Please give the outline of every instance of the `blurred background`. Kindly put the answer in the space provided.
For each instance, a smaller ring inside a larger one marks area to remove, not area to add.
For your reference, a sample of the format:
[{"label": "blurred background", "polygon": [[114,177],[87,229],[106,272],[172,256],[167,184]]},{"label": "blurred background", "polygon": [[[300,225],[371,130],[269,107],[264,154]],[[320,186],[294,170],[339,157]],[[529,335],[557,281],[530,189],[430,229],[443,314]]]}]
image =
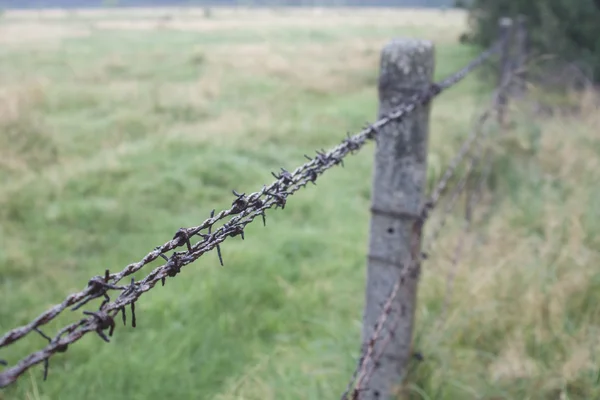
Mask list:
[{"label": "blurred background", "polygon": [[[437,80],[462,67],[498,37],[498,18],[525,16],[528,29],[527,94],[509,104],[510,125],[490,145],[490,170],[472,228],[466,233],[460,210],[450,216],[422,273],[413,345],[424,357],[411,363],[406,399],[600,399],[599,343],[600,333],[600,116],[597,89],[600,73],[600,5],[592,0],[398,1],[182,1],[2,0],[0,18],[0,334],[28,322],[72,292],[84,289],[90,277],[120,270],[170,239],[177,229],[196,225],[232,203],[232,191],[250,193],[273,181],[271,171],[292,170],[318,149],[329,148],[377,117],[380,51],[393,37],[423,38],[435,42]],[[51,360],[47,382],[41,364],[27,371],[15,384],[0,391],[0,399],[322,399],[339,398],[350,378],[360,349],[374,145],[370,145],[289,199],[285,209],[268,212],[266,229],[260,221],[247,227],[245,240],[231,239],[221,246],[224,268],[213,251],[136,302],[137,328],[118,320],[110,345],[90,334]],[[497,84],[498,59],[436,99],[432,108],[427,174],[430,187],[439,179]],[[0,357],[11,365],[48,342],[36,333],[0,350]],[[51,337],[63,326],[83,317],[80,311],[67,311],[41,330]],[[453,261],[458,238],[465,236],[461,262]],[[159,264],[158,260],[134,275],[139,280]]]}]

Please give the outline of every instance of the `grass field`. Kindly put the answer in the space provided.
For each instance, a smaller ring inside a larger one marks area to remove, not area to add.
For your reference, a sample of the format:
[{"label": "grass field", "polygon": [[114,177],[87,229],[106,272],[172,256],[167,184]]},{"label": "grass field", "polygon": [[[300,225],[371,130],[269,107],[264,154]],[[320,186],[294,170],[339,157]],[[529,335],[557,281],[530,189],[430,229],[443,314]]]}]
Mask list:
[{"label": "grass field", "polygon": [[[328,148],[376,116],[379,50],[391,37],[420,37],[436,41],[438,78],[464,65],[475,52],[457,43],[466,16],[457,12],[407,10],[251,11],[217,10],[208,17],[200,10],[119,11],[6,12],[0,21],[0,333],[25,323],[106,269],[117,271],[171,238],[178,227],[195,225],[232,202],[231,189],[249,193],[272,181],[271,171],[294,168],[316,149]],[[327,172],[317,183],[289,199],[286,209],[270,212],[266,230],[259,222],[247,228],[245,241],[233,239],[223,245],[225,268],[219,266],[216,254],[207,254],[165,285],[143,296],[136,306],[138,328],[118,326],[109,345],[91,334],[51,361],[48,381],[43,383],[41,365],[23,376],[18,383],[0,393],[0,399],[338,399],[352,372],[360,341],[367,244],[373,144],[338,168]],[[410,399],[600,399],[600,202],[600,114],[593,94],[576,100],[582,104],[581,115],[537,118],[522,108],[513,113],[518,125],[494,146],[493,173],[478,214],[480,221],[468,236],[447,312],[442,314],[447,277],[461,224],[459,214],[449,224],[425,268],[420,287],[415,346],[426,358],[410,367]],[[474,76],[440,97],[432,108],[429,179],[435,179],[467,133],[488,94]],[[42,338],[32,334],[23,342],[0,351],[0,357],[12,363],[45,344]],[[48,333],[82,315],[69,312],[44,330]]]}]

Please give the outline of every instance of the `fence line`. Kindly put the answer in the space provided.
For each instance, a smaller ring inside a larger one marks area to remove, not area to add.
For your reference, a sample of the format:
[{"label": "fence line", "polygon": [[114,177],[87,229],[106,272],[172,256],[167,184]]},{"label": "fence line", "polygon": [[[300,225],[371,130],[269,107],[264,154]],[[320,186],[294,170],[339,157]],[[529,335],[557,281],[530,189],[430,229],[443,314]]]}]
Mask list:
[{"label": "fence line", "polygon": [[[410,354],[406,354],[406,350],[412,351],[412,318],[414,314],[416,291],[422,261],[426,259],[430,248],[442,229],[449,213],[467,187],[467,182],[480,160],[483,148],[480,142],[488,137],[489,131],[484,131],[484,125],[492,114],[496,114],[498,123],[503,129],[506,123],[505,116],[509,95],[516,89],[512,86],[517,76],[523,74],[524,50],[519,48],[517,61],[513,62],[509,54],[513,50],[510,45],[513,27],[510,19],[503,18],[499,22],[500,37],[497,44],[500,48],[501,69],[498,87],[494,92],[490,106],[480,115],[471,133],[462,144],[458,152],[434,187],[429,198],[422,207],[420,217],[413,222],[413,227],[406,241],[409,245],[410,251],[404,262],[394,266],[400,268],[400,272],[394,281],[388,295],[381,304],[381,310],[378,315],[371,335],[367,337],[363,334],[363,347],[354,372],[341,399],[347,400],[349,395],[352,400],[386,399],[393,391],[393,387],[399,378],[403,378]],[[464,238],[471,225],[472,209],[481,197],[481,192],[488,176],[492,161],[488,158],[477,189],[477,196],[468,193],[465,208],[465,221],[452,258],[444,304],[447,303],[452,290],[452,280],[461,255]],[[434,229],[424,250],[419,247],[424,224],[428,221],[432,211],[446,193],[450,181],[456,173],[459,164],[468,158],[470,162],[465,173],[450,191],[450,199],[438,224]],[[526,33],[522,18],[519,25],[520,36],[516,47],[524,47]],[[389,352],[385,349],[393,340],[397,350]],[[384,364],[382,358],[385,353],[387,359],[392,357],[397,359]],[[369,384],[376,373],[378,374],[376,383],[369,388]],[[474,154],[467,157],[474,144],[478,144]],[[408,336],[406,326],[402,326],[400,319],[405,319],[404,325],[409,324]],[[372,310],[365,308],[365,315]],[[388,322],[387,333],[384,325]],[[367,327],[365,318],[363,329]],[[421,354],[414,353],[419,359]]]},{"label": "fence line", "polygon": [[[475,196],[480,194],[475,190],[471,190],[467,194],[465,205],[463,225],[453,253],[448,273],[447,280],[446,291],[442,307],[440,321],[444,321],[453,291],[453,285],[460,260],[462,256],[465,240],[467,235],[470,231],[473,220],[473,211],[481,197]],[[467,171],[465,181],[471,177],[476,167],[481,164],[484,147],[482,143],[478,143],[479,146],[475,149],[475,154],[471,157]]]},{"label": "fence line", "polygon": [[[490,107],[485,110],[478,119],[476,127],[462,145],[459,152],[449,164],[446,170],[435,186],[427,202],[423,205],[420,218],[415,222],[410,243],[416,243],[424,225],[431,216],[431,212],[438,205],[444,194],[450,180],[455,173],[459,164],[466,159],[470,160],[466,174],[460,178],[450,193],[450,199],[443,210],[442,221],[434,229],[432,236],[423,250],[413,247],[409,258],[404,264],[399,278],[395,283],[385,301],[376,323],[373,334],[369,339],[365,353],[359,360],[345,391],[341,396],[341,400],[358,399],[361,392],[367,391],[367,385],[379,362],[384,350],[396,332],[394,324],[385,337],[381,337],[384,326],[392,312],[393,304],[400,292],[401,287],[406,284],[408,278],[417,272],[420,263],[428,258],[428,253],[433,243],[438,236],[450,211],[466,187],[467,179],[474,170],[476,159],[481,157],[480,152],[469,156],[469,151],[474,143],[486,137],[482,124],[491,116],[494,111],[498,112],[503,105],[498,100],[508,89],[513,80],[507,79],[502,87],[498,88],[492,98]],[[375,348],[379,340],[382,344],[376,354]],[[475,199],[467,207],[474,207]],[[484,183],[478,181],[480,189]],[[454,256],[458,263],[458,256]],[[399,323],[396,319],[395,324]]]},{"label": "fence line", "polygon": [[[472,149],[473,145],[486,138],[488,133],[483,130],[485,123],[495,114],[499,113],[504,104],[498,101],[509,88],[513,80],[506,80],[502,86],[497,90],[490,104],[479,116],[471,132],[467,138],[462,144],[456,156],[452,159],[444,173],[434,188],[430,197],[430,201],[437,204],[443,194],[447,193],[446,190],[450,181],[455,174],[458,167]],[[425,242],[423,251],[427,254],[438,237],[443,227],[445,226],[446,220],[466,186],[466,179],[461,179],[450,192],[450,199],[446,205],[442,216]]]},{"label": "fence line", "polygon": [[[128,265],[120,272],[111,274],[108,269],[103,276],[96,276],[90,279],[85,289],[68,296],[60,303],[49,309],[27,324],[9,331],[0,338],[0,348],[12,344],[34,331],[49,341],[47,346],[23,358],[14,365],[0,372],[0,389],[13,383],[27,370],[40,363],[44,362],[44,380],[47,376],[49,359],[53,356],[68,350],[68,346],[76,342],[88,333],[95,332],[104,341],[109,342],[116,326],[115,319],[121,312],[123,324],[126,325],[126,305],[131,307],[132,327],[136,327],[135,303],[142,294],[154,288],[159,281],[164,286],[167,278],[175,277],[183,267],[193,262],[206,253],[216,248],[219,261],[223,266],[223,259],[220,246],[227,238],[239,236],[244,240],[244,227],[260,216],[266,226],[266,209],[285,208],[287,198],[310,183],[315,184],[318,176],[334,166],[343,165],[343,158],[360,150],[369,141],[378,139],[380,129],[393,122],[401,121],[418,107],[428,104],[437,96],[459,82],[502,48],[502,41],[483,52],[459,71],[417,93],[387,115],[370,124],[353,136],[348,135],[341,143],[327,151],[317,151],[314,158],[307,156],[308,161],[290,172],[282,168],[280,173],[273,175],[277,180],[254,193],[249,194],[233,192],[234,196],[231,207],[216,214],[212,211],[209,218],[196,227],[180,228],[170,240],[150,252],[139,261]],[[460,160],[465,158],[479,134],[472,134],[465,142],[437,185],[430,199],[423,207],[422,212],[414,225],[414,233],[420,235],[424,223],[445,192]],[[56,318],[70,306],[73,312],[91,301],[101,298],[102,302],[96,311],[83,311],[84,319],[61,328],[53,338],[46,335],[40,328]],[[375,362],[366,370],[366,357],[362,357],[355,374],[359,385],[355,385],[353,399],[367,383],[375,368]],[[398,281],[389,297],[391,303],[408,273],[414,271],[413,264],[422,258],[420,242],[411,244],[412,260],[403,271],[403,278]],[[144,278],[136,282],[134,277],[128,285],[118,285],[120,281],[161,257],[166,263],[155,268]],[[381,317],[383,326],[389,313],[385,305]],[[120,292],[113,302],[110,297],[111,292]],[[371,348],[369,357],[373,358],[375,339]],[[229,219],[217,228],[216,223]],[[173,251],[180,247],[184,247],[185,251]],[[192,244],[194,237],[201,238]],[[170,256],[164,254],[173,250]],[[0,359],[0,364],[8,364]]]}]

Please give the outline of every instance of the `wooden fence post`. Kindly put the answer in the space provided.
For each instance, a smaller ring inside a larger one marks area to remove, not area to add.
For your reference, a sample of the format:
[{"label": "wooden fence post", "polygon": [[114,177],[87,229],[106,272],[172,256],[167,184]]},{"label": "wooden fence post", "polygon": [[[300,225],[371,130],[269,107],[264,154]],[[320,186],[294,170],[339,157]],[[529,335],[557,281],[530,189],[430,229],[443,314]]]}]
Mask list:
[{"label": "wooden fence post", "polygon": [[[413,225],[422,206],[426,182],[427,152],[430,105],[418,108],[400,122],[392,122],[382,128],[378,136],[375,157],[372,188],[370,236],[365,303],[363,322],[363,355],[367,348],[382,307],[410,257],[410,246]],[[388,44],[382,49],[379,82],[379,117],[386,115],[432,82],[434,67],[434,44],[429,41],[409,39],[397,39]],[[390,398],[396,385],[400,383],[405,374],[407,364],[411,357],[412,334],[418,279],[417,275],[408,278],[401,287],[387,320],[394,324],[395,332],[382,355],[365,390],[360,393],[360,400],[382,400]],[[388,327],[383,330],[383,337],[389,331]]]},{"label": "wooden fence post", "polygon": [[[500,62],[499,81],[498,86],[501,87],[504,85],[506,79],[510,76],[512,67],[511,56],[511,49],[512,23],[512,19],[506,17],[499,19],[499,40],[501,41],[500,58]],[[505,127],[505,116],[508,99],[506,90],[501,90],[498,96],[497,103],[498,101],[498,123],[503,127]]]},{"label": "wooden fence post", "polygon": [[526,18],[524,15],[519,15],[517,22],[515,42],[515,68],[518,77],[514,95],[517,97],[521,97],[525,94],[526,88],[526,65],[528,53],[528,40]]}]

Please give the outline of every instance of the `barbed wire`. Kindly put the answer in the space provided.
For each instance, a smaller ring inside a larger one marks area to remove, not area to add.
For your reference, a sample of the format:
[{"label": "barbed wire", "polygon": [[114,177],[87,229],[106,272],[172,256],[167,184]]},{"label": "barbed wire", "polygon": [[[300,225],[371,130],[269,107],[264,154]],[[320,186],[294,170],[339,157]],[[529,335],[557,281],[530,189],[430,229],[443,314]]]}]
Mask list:
[{"label": "barbed wire", "polygon": [[[425,240],[423,254],[428,255],[445,225],[450,214],[466,188],[466,183],[460,178],[452,190],[448,190],[448,186],[462,162],[466,160],[468,155],[473,147],[489,137],[490,131],[483,131],[484,126],[491,117],[498,117],[498,108],[494,105],[501,95],[500,91],[512,91],[516,80],[521,79],[521,75],[529,70],[526,65],[530,62],[528,56],[521,67],[515,68],[503,77],[504,81],[499,86],[493,94],[492,102],[478,117],[469,135],[438,181],[430,196],[430,201],[437,201],[439,197],[448,194],[449,199],[444,208],[444,212],[433,227],[429,229],[430,232]],[[487,182],[490,174],[493,160],[490,149],[487,149],[482,159],[484,165],[471,202],[471,211],[481,200],[484,186]],[[501,129],[506,129],[501,123]]]},{"label": "barbed wire", "polygon": [[[476,189],[467,190],[467,195],[465,203],[464,218],[460,233],[456,243],[450,264],[446,281],[446,291],[440,315],[441,323],[445,319],[452,295],[454,282],[463,250],[467,235],[470,231],[473,220],[472,215],[474,209],[480,197],[476,196]],[[466,182],[470,179],[477,167],[481,164],[484,147],[482,143],[478,141],[478,145],[475,150],[475,154],[470,158],[468,168],[464,178]]]},{"label": "barbed wire", "polygon": [[376,345],[387,321],[392,311],[392,307],[401,287],[419,266],[422,259],[420,249],[421,234],[423,226],[428,217],[427,211],[428,207],[423,207],[420,217],[414,221],[410,237],[410,253],[401,270],[399,278],[395,283],[385,301],[374,328],[373,333],[369,339],[366,348],[357,365],[348,384],[345,392],[341,395],[341,400],[347,400],[350,393],[352,393],[351,400],[357,400],[360,393],[365,390],[380,358],[385,348],[392,337],[395,330],[394,325],[388,332],[383,339],[379,352],[375,352]]},{"label": "barbed wire", "polygon": [[[473,145],[486,137],[489,131],[483,129],[486,121],[500,106],[498,99],[503,92],[509,89],[512,79],[507,78],[494,92],[489,106],[481,113],[468,137],[464,141],[455,157],[451,160],[447,168],[433,188],[432,192],[423,206],[419,217],[414,223],[410,240],[412,244],[410,254],[401,271],[398,279],[393,286],[385,302],[379,315],[372,334],[354,370],[351,378],[340,400],[348,400],[349,394],[351,400],[358,400],[361,392],[367,390],[368,383],[386,347],[392,339],[399,320],[396,320],[383,338],[380,337],[391,313],[394,302],[406,280],[420,267],[420,263],[428,258],[428,252],[433,242],[441,230],[449,213],[466,187],[467,182],[475,168],[477,161],[481,156],[481,151],[470,154]],[[427,244],[422,247],[415,248],[415,243],[420,244],[422,231],[425,224],[431,217],[433,211],[446,193],[451,179],[456,173],[458,167],[464,159],[470,161],[466,172],[458,181],[450,192],[451,197],[443,210],[442,221],[434,231]],[[473,198],[467,208],[472,210],[478,200]],[[375,352],[375,346],[380,343],[379,351]],[[458,263],[459,253],[455,255]],[[476,150],[483,149],[479,145]],[[483,183],[479,182],[481,189]]]},{"label": "barbed wire", "polygon": [[[452,178],[455,176],[459,165],[466,160],[472,160],[474,157],[468,157],[474,145],[479,144],[481,140],[485,140],[491,131],[483,129],[489,118],[496,114],[497,108],[497,100],[501,91],[508,90],[511,81],[509,80],[494,92],[490,105],[479,115],[469,135],[462,144],[459,150],[450,162],[444,173],[435,185],[428,201],[436,205],[444,194],[449,193],[449,199],[444,205],[443,212],[436,224],[431,228],[424,245],[423,252],[427,255],[438,237],[446,223],[448,217],[466,187],[466,178],[464,174],[449,192],[447,189]],[[466,170],[470,170],[473,166],[469,166]]]},{"label": "barbed wire", "polygon": [[[142,294],[152,289],[160,281],[164,287],[166,279],[175,277],[183,267],[193,262],[206,253],[216,248],[220,264],[224,265],[220,246],[227,238],[239,236],[244,240],[244,228],[260,215],[266,225],[265,210],[272,208],[285,208],[287,198],[310,183],[315,184],[318,176],[336,165],[343,165],[343,158],[360,150],[367,141],[375,138],[379,130],[390,122],[400,120],[416,108],[429,102],[438,95],[463,79],[472,71],[498,50],[498,44],[483,52],[466,66],[438,83],[432,84],[389,114],[370,124],[353,136],[348,135],[340,144],[327,151],[317,151],[314,158],[305,156],[309,161],[290,172],[282,168],[279,174],[272,173],[276,181],[256,192],[249,194],[233,192],[235,197],[230,208],[215,215],[215,209],[211,212],[210,217],[198,226],[179,229],[171,240],[155,248],[139,261],[128,265],[120,272],[113,274],[106,270],[104,276],[96,276],[89,280],[86,289],[68,296],[60,303],[49,309],[28,324],[11,330],[0,338],[0,348],[10,345],[34,331],[50,341],[46,347],[23,358],[15,365],[0,372],[0,387],[4,387],[16,381],[18,377],[34,365],[44,362],[44,377],[47,377],[48,361],[53,355],[67,351],[68,347],[92,331],[108,343],[116,326],[114,318],[121,312],[124,326],[126,323],[126,306],[130,306],[132,318],[132,327],[136,327],[135,303]],[[64,327],[52,338],[41,332],[40,327],[48,323],[69,307],[74,311],[98,297],[103,299],[97,311],[82,311],[88,317]],[[136,282],[133,276],[129,285],[117,285],[121,280],[137,272],[160,257],[164,259],[165,263],[151,271],[146,277]],[[168,258],[165,253],[184,246],[187,251],[173,252]],[[120,292],[115,300],[111,301],[109,291]],[[228,217],[232,217],[215,230],[214,225]],[[196,237],[202,238],[195,243],[190,240]]]}]

